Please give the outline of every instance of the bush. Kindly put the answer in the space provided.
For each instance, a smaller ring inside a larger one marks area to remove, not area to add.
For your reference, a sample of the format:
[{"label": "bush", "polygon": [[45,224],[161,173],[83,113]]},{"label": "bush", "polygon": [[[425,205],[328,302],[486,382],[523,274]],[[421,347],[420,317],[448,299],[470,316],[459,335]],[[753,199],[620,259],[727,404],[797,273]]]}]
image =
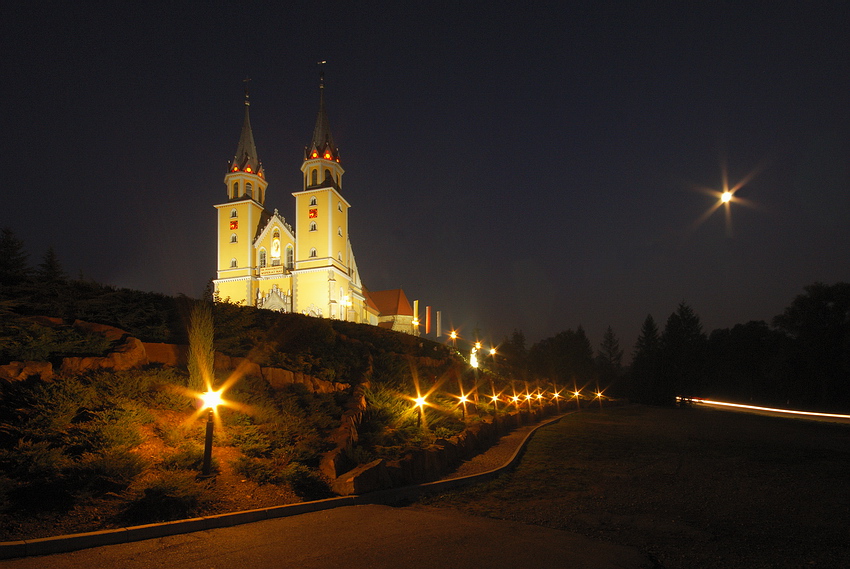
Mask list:
[{"label": "bush", "polygon": [[96,493],[115,492],[126,489],[138,475],[142,473],[147,465],[147,461],[141,457],[125,449],[113,448],[99,454],[90,453],[84,454],[72,470],[71,476],[76,479],[76,485]]},{"label": "bush", "polygon": [[235,470],[247,478],[259,484],[282,484],[285,480],[281,470],[274,460],[262,458],[256,458],[244,456],[236,459],[232,464]]},{"label": "bush", "polygon": [[[191,442],[184,442],[177,451],[167,456],[163,461],[161,465],[163,469],[172,471],[179,470],[188,470],[201,471],[203,464],[204,446]],[[213,471],[218,471],[218,464],[214,455],[211,462],[211,467]]]},{"label": "bush", "polygon": [[320,474],[300,463],[294,462],[285,467],[282,473],[283,480],[290,485],[295,493],[300,497],[306,500],[316,500],[333,496],[326,481],[322,478]]},{"label": "bush", "polygon": [[137,497],[129,503],[128,507],[125,511],[124,516],[128,521],[138,523],[148,523],[180,519],[192,517],[209,505],[208,488],[207,483],[199,483],[193,473],[184,471],[165,471],[145,486]]}]

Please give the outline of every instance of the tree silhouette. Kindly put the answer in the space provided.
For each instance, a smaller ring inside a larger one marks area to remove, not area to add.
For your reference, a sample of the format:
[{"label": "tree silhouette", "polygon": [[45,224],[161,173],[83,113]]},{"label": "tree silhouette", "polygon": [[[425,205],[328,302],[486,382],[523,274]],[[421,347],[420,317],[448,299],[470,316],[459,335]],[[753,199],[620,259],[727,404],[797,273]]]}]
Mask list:
[{"label": "tree silhouette", "polygon": [[35,273],[35,280],[41,283],[62,283],[67,281],[67,275],[62,267],[55,250],[51,247],[46,252],[41,263],[37,267]]},{"label": "tree silhouette", "polygon": [[655,404],[663,402],[661,383],[660,369],[662,350],[662,346],[658,328],[652,316],[648,314],[641,328],[640,334],[635,344],[630,371],[630,377],[629,394],[630,398],[636,401]]},{"label": "tree silhouette", "polygon": [[699,317],[695,313],[685,302],[681,302],[674,313],[669,317],[661,337],[662,347],[661,374],[661,403],[674,404],[676,395],[689,396],[700,395],[706,373],[707,355],[707,338],[703,332]]},{"label": "tree silhouette", "polygon": [[850,284],[841,282],[830,286],[819,282],[804,288],[805,293],[797,296],[783,314],[774,318],[774,325],[792,340],[791,363],[794,375],[798,380],[797,387],[806,398],[806,402],[828,407],[850,403]]},{"label": "tree silhouette", "polygon": [[10,228],[3,228],[0,231],[0,286],[14,286],[26,282],[30,275],[30,268],[28,264],[28,255],[25,251],[23,242],[16,237]]},{"label": "tree silhouette", "polygon": [[622,363],[623,350],[620,348],[619,341],[610,324],[605,331],[596,357],[596,361],[599,369],[599,375],[601,387],[609,389],[611,394],[615,395],[619,395],[618,390],[620,387],[617,382],[621,377],[623,372]]}]

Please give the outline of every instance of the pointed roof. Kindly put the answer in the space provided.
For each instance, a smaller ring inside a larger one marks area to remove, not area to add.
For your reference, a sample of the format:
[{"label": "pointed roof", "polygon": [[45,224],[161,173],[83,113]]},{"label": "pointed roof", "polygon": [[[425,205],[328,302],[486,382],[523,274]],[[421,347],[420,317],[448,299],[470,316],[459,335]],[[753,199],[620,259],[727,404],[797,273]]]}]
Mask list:
[{"label": "pointed roof", "polygon": [[247,91],[246,89],[245,100],[245,112],[243,124],[235,155],[229,166],[228,170],[231,172],[239,170],[262,175],[262,165],[258,157],[250,122],[249,110],[250,104]]},{"label": "pointed roof", "polygon": [[305,149],[305,159],[316,158],[322,158],[334,161],[339,162],[339,150],[335,145],[330,129],[324,101],[324,75],[322,71],[320,78],[320,104],[311,142],[309,146]]}]

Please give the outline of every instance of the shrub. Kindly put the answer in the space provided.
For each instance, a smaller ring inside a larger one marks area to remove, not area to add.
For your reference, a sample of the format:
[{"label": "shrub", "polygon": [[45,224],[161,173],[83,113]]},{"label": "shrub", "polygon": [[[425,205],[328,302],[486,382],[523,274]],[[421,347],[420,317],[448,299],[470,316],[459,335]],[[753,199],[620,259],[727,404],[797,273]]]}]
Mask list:
[{"label": "shrub", "polygon": [[143,458],[125,449],[113,448],[99,454],[91,453],[84,454],[72,470],[71,476],[76,479],[76,485],[96,493],[120,491],[128,487],[135,478],[144,471],[148,463]]},{"label": "shrub", "polygon": [[283,480],[290,485],[295,493],[300,497],[306,500],[316,500],[333,496],[326,481],[320,474],[300,463],[294,462],[283,469],[282,476]]},{"label": "shrub", "polygon": [[139,424],[150,422],[151,418],[150,414],[145,411],[137,409],[107,408],[91,410],[82,408],[66,431],[65,443],[72,454],[79,454],[113,448],[128,449],[141,443],[143,439],[139,429]]},{"label": "shrub", "polygon": [[158,477],[147,484],[135,499],[131,500],[123,516],[128,520],[137,523],[148,523],[162,521],[167,521],[191,517],[210,504],[207,483],[199,483],[193,473],[184,471],[165,471],[160,473]]},{"label": "shrub", "polygon": [[[167,456],[162,462],[161,467],[166,470],[191,470],[200,471],[203,464],[204,446],[189,441],[183,443],[177,451]],[[218,471],[218,465],[215,457],[213,455],[211,465],[214,471]]]},{"label": "shrub", "polygon": [[285,481],[281,469],[274,460],[263,458],[257,458],[244,456],[236,459],[232,464],[235,470],[247,478],[259,484],[280,484]]},{"label": "shrub", "polygon": [[250,457],[260,457],[267,456],[272,448],[271,440],[267,435],[263,433],[260,427],[255,425],[250,425],[239,428],[231,428],[231,441],[232,445],[237,447],[246,455]]}]

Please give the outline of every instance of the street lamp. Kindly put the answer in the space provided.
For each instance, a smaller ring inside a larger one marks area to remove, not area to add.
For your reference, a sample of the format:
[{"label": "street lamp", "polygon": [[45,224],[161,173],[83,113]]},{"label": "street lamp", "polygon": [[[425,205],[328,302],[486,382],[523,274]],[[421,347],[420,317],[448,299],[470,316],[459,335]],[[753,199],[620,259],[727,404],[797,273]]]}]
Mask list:
[{"label": "street lamp", "polygon": [[414,399],[415,404],[419,411],[418,418],[418,422],[416,426],[421,427],[424,410],[424,406],[426,403],[426,398],[420,395]]},{"label": "street lamp", "polygon": [[462,418],[465,423],[466,417],[466,405],[469,401],[468,397],[464,394],[460,394],[462,395],[458,398],[461,404],[462,414]]},{"label": "street lamp", "polygon": [[202,473],[202,477],[210,477],[211,465],[212,446],[214,422],[214,415],[216,407],[222,403],[221,395],[221,391],[209,391],[204,393],[200,396],[202,403],[201,409],[208,409],[208,414],[206,426],[204,454],[203,458]]}]

